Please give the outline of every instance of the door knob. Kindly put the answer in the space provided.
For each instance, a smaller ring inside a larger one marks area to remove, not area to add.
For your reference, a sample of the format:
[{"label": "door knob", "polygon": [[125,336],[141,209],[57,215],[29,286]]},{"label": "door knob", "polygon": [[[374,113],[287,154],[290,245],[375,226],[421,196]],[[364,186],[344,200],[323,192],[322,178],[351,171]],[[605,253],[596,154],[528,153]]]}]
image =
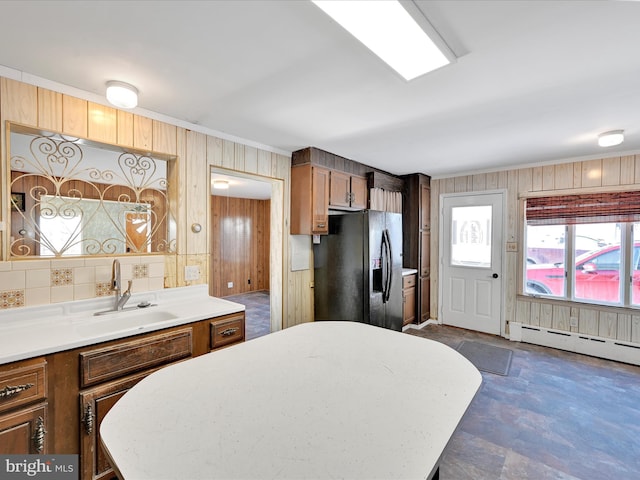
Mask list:
[{"label": "door knob", "polygon": [[495,280],[496,279],[500,276],[496,273],[493,273],[492,276]]}]

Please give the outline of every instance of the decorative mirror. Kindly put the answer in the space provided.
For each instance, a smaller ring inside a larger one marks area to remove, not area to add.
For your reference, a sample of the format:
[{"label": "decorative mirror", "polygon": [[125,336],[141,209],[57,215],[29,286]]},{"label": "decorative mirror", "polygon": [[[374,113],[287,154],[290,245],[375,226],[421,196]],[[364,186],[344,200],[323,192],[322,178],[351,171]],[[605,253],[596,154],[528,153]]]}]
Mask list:
[{"label": "decorative mirror", "polygon": [[117,147],[15,125],[9,125],[9,151],[10,176],[9,183],[10,227],[9,252],[11,259],[23,258],[168,253],[175,253],[175,223],[169,204],[167,175],[170,159],[162,159],[125,150]]}]

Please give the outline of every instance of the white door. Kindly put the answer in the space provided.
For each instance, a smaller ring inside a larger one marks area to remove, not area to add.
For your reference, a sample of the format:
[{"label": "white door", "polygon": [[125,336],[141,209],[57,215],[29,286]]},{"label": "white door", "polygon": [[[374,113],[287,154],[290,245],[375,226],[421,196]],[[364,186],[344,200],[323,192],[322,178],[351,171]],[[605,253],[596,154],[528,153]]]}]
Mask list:
[{"label": "white door", "polygon": [[452,195],[442,197],[442,231],[441,240],[442,250],[441,279],[441,317],[444,324],[497,335],[501,334],[502,274],[503,217],[504,193]]}]

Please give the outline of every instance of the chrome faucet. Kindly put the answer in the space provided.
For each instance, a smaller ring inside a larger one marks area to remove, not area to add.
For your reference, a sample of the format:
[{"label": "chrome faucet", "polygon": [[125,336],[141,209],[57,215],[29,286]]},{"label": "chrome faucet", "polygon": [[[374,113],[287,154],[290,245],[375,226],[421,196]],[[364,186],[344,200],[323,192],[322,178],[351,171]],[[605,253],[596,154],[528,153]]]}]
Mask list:
[{"label": "chrome faucet", "polygon": [[115,259],[112,266],[112,289],[115,293],[115,301],[114,310],[119,311],[123,310],[124,306],[130,298],[131,294],[132,280],[128,280],[128,287],[126,291],[121,294],[121,269],[119,260]]}]

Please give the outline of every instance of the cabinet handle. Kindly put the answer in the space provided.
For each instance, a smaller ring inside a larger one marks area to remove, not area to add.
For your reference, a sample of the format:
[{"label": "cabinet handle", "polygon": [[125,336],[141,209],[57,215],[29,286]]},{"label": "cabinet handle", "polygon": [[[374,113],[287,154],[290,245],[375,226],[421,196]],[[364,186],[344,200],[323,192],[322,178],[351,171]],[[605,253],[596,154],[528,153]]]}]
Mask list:
[{"label": "cabinet handle", "polygon": [[225,336],[230,336],[234,334],[238,331],[238,328],[227,328],[221,332],[221,335],[227,337]]},{"label": "cabinet handle", "polygon": [[31,383],[24,384],[15,386],[5,386],[0,392],[0,399],[9,398],[21,392],[28,390],[35,385]]},{"label": "cabinet handle", "polygon": [[325,228],[325,225],[327,224],[323,223],[321,224],[317,224],[317,228]]},{"label": "cabinet handle", "polygon": [[44,419],[40,415],[36,420],[36,425],[34,433],[32,440],[33,440],[34,447],[37,453],[42,453],[44,447],[44,443],[46,432],[44,425]]},{"label": "cabinet handle", "polygon": [[84,430],[87,436],[93,434],[94,420],[95,416],[93,412],[93,408],[91,403],[87,403],[85,407],[83,416],[81,421],[84,426]]}]

